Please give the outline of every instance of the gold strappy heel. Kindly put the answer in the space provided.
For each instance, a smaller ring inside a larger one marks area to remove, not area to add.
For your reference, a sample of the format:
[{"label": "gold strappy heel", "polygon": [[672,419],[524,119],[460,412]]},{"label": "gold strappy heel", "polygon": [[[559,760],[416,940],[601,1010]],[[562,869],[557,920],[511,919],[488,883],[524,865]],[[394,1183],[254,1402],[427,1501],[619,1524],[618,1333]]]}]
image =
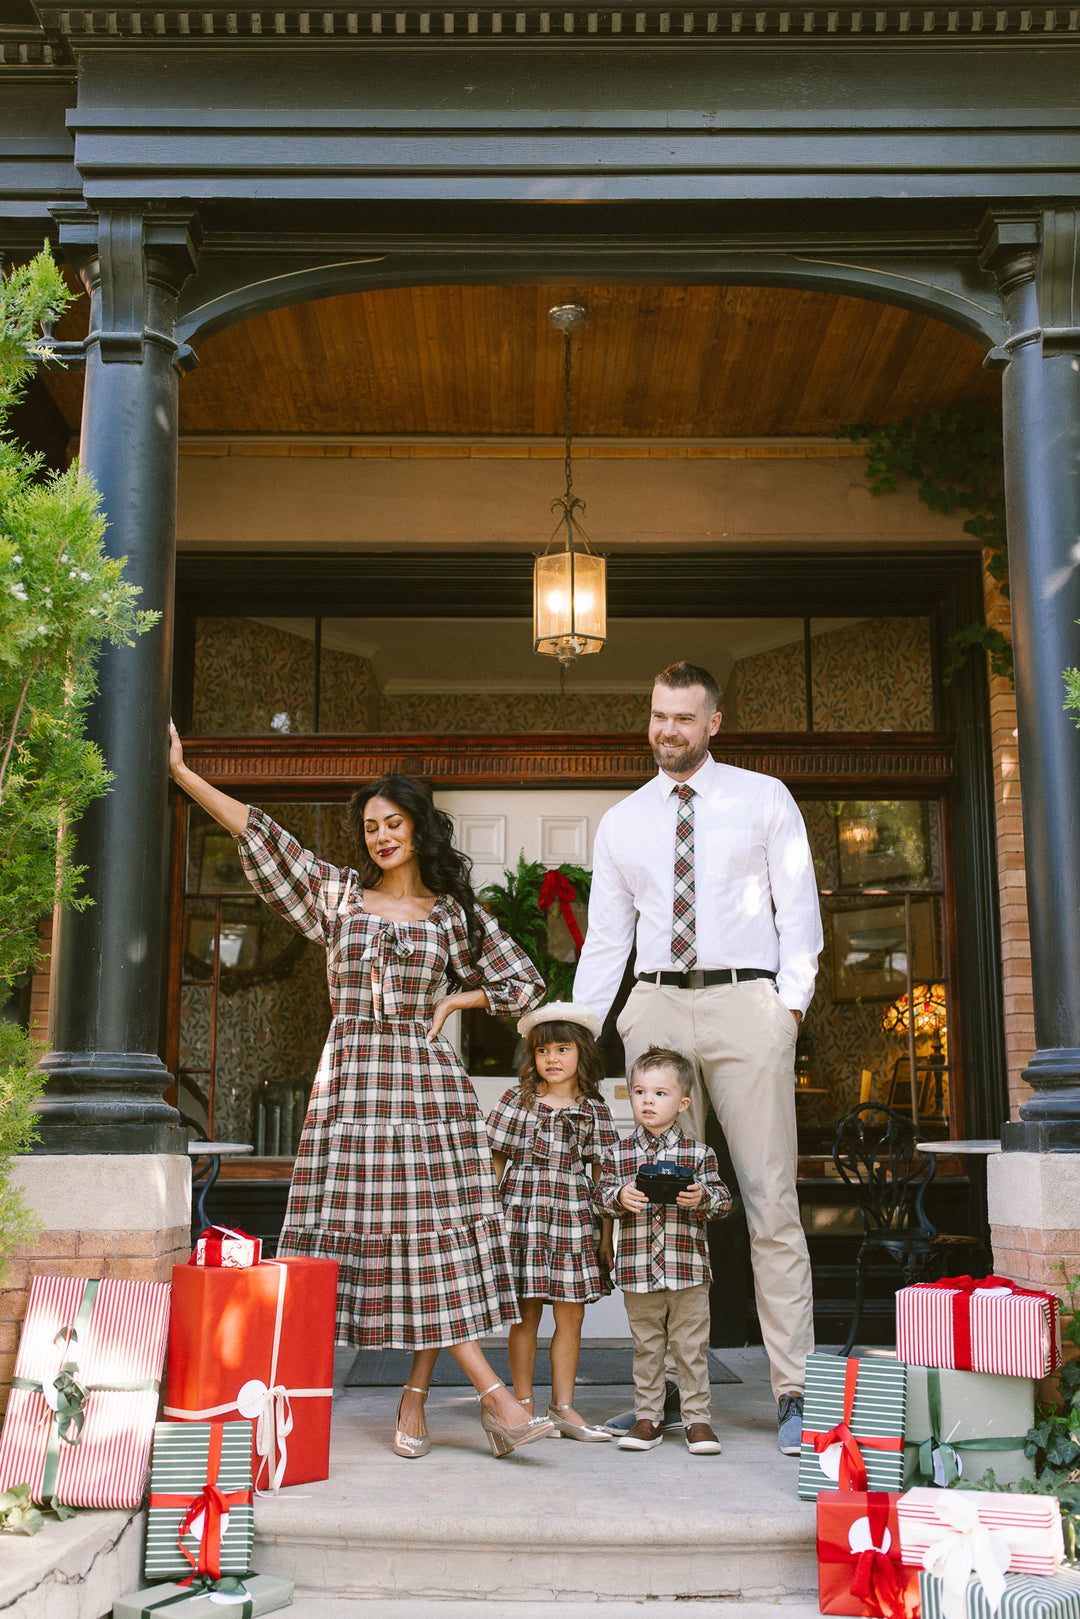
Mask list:
[{"label": "gold strappy heel", "polygon": [[481,1425],[487,1436],[493,1456],[497,1458],[511,1453],[515,1448],[549,1436],[555,1432],[554,1424],[548,1419],[534,1416],[527,1421],[514,1427],[507,1427],[496,1420],[482,1403],[489,1394],[506,1385],[500,1379],[475,1397],[481,1404]]},{"label": "gold strappy heel", "polygon": [[[401,1406],[401,1399],[399,1399],[396,1418],[396,1425],[393,1444],[393,1449],[396,1454],[407,1459],[419,1458],[429,1453],[431,1446],[430,1438],[426,1431],[422,1435],[416,1436],[403,1433],[400,1426]],[[409,1392],[418,1392],[426,1398],[428,1390],[405,1384],[404,1389]]]}]

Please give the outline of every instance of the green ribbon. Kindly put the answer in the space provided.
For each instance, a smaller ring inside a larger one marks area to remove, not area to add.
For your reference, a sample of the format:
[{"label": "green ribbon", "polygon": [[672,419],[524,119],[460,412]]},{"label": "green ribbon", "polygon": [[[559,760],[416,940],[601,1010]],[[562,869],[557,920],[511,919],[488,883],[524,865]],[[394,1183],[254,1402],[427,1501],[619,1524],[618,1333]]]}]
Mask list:
[{"label": "green ribbon", "polygon": [[[89,1279],[86,1284],[74,1325],[61,1327],[54,1337],[54,1344],[64,1343],[68,1348],[68,1356],[52,1384],[57,1394],[57,1410],[52,1414],[41,1487],[41,1499],[54,1509],[61,1504],[56,1497],[61,1440],[74,1447],[80,1444],[85,1417],[85,1403],[89,1392],[140,1392],[160,1389],[159,1379],[147,1379],[116,1383],[98,1383],[83,1385],[77,1381],[78,1361],[77,1347],[87,1332],[94,1304],[100,1285],[100,1279]],[[40,1381],[13,1376],[10,1386],[44,1394],[44,1386]]]},{"label": "green ribbon", "polygon": [[939,1484],[935,1471],[935,1459],[939,1460],[945,1487],[957,1484],[961,1476],[961,1458],[969,1452],[981,1453],[1015,1451],[1024,1447],[1025,1437],[984,1438],[946,1442],[941,1439],[942,1421],[940,1371],[931,1367],[927,1372],[927,1391],[931,1436],[918,1445],[918,1479],[930,1485]]},{"label": "green ribbon", "polygon": [[253,1600],[247,1593],[244,1580],[250,1578],[249,1574],[242,1577],[233,1575],[224,1576],[217,1580],[204,1576],[198,1576],[188,1585],[183,1587],[175,1594],[161,1597],[140,1610],[139,1619],[152,1619],[164,1607],[181,1603],[196,1597],[214,1592],[235,1596],[243,1594],[245,1598],[242,1604],[228,1605],[228,1611],[242,1619],[253,1619]]}]

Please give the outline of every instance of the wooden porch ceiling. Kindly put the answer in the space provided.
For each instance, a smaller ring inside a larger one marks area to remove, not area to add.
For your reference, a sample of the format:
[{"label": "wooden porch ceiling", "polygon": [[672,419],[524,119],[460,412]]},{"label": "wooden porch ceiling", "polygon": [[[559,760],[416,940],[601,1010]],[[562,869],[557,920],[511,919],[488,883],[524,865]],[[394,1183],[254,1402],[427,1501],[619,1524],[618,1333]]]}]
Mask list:
[{"label": "wooden porch ceiling", "polygon": [[[551,286],[424,286],[359,292],[276,310],[217,334],[202,345],[199,368],[180,385],[182,434],[559,435],[562,430],[562,337],[545,318],[551,305],[572,300],[589,306],[590,320],[575,336],[574,431],[579,436],[726,438],[823,435],[842,423],[873,422],[974,401],[996,405],[1000,381],[982,368],[978,342],[939,322],[887,305],[822,292],[746,286]],[[81,381],[76,375],[53,372],[45,383],[73,432],[80,421]],[[86,302],[82,299],[61,325],[60,337],[85,330]]]}]

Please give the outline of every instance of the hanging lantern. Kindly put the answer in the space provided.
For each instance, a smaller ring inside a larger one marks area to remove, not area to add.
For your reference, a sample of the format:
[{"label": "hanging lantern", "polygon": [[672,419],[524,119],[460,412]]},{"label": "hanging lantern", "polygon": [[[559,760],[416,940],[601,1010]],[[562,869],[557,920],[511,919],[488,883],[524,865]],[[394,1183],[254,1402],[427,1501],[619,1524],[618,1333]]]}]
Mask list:
[{"label": "hanging lantern", "polygon": [[582,305],[557,305],[549,311],[549,321],[564,333],[565,493],[552,501],[551,510],[561,515],[546,552],[534,560],[534,651],[557,658],[565,666],[581,655],[601,652],[606,640],[606,560],[593,553],[576,514],[584,511],[584,503],[573,493],[571,401],[571,332],[588,317]]}]

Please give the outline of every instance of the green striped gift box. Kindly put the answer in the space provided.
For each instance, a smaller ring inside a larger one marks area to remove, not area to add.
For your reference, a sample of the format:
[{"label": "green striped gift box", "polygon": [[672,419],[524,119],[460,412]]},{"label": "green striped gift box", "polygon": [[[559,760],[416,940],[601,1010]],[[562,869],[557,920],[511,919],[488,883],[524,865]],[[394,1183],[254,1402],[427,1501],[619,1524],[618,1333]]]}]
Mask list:
[{"label": "green striped gift box", "polygon": [[[199,1562],[200,1540],[194,1533],[185,1534],[182,1541],[192,1560],[188,1560],[180,1546],[179,1531],[191,1501],[200,1495],[208,1483],[215,1484],[226,1498],[239,1494],[245,1499],[228,1502],[228,1520],[221,1537],[220,1566],[221,1574],[245,1574],[250,1570],[254,1535],[251,1458],[251,1423],[237,1421],[214,1424],[166,1422],[155,1425],[144,1571],[148,1580],[187,1577]],[[215,1477],[208,1477],[214,1428],[220,1430],[220,1458]]]},{"label": "green striped gift box", "polygon": [[[866,1465],[867,1483],[861,1487],[874,1491],[897,1491],[901,1489],[906,1391],[906,1367],[894,1360],[858,1359],[857,1372],[849,1426]],[[820,1490],[833,1490],[839,1487],[836,1472],[824,1471],[814,1444],[814,1434],[831,1432],[845,1417],[845,1383],[849,1361],[835,1355],[815,1354],[808,1358],[804,1394],[803,1440],[798,1473],[798,1496],[805,1500],[815,1499]],[[885,1442],[886,1448],[877,1448],[858,1441],[873,1439]]]},{"label": "green striped gift box", "polygon": [[[1080,1571],[1062,1569],[1052,1575],[1039,1576],[1009,1573],[1005,1575],[1005,1594],[995,1615],[976,1575],[969,1580],[965,1596],[965,1619],[1080,1619]],[[920,1570],[919,1578],[922,1619],[943,1619],[942,1598],[942,1578]]]}]

